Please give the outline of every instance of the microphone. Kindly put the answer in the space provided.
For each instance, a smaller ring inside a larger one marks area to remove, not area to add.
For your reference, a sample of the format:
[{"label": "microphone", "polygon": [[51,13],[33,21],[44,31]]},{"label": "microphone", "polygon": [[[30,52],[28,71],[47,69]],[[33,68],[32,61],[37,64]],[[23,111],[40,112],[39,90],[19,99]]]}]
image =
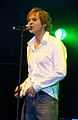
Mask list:
[{"label": "microphone", "polygon": [[22,26],[15,26],[17,27],[13,26],[13,28],[12,26],[13,30],[30,30],[31,27],[27,24],[28,25]]}]

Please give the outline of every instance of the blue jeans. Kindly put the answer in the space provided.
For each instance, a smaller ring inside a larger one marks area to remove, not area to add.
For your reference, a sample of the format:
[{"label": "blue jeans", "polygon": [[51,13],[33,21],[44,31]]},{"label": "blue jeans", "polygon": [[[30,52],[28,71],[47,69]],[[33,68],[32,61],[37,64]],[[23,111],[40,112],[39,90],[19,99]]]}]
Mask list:
[{"label": "blue jeans", "polygon": [[25,107],[23,113],[24,111],[24,116],[20,119],[23,120],[57,120],[58,118],[58,102],[53,98],[47,94],[40,95],[38,94],[34,97],[28,97],[27,95],[26,100],[25,102],[27,103],[23,106]]}]

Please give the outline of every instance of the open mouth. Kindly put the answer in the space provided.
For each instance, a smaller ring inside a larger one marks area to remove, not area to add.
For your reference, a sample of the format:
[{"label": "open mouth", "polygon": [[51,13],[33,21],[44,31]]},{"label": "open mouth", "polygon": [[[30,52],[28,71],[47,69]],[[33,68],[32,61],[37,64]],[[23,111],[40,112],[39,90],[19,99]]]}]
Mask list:
[{"label": "open mouth", "polygon": [[33,26],[30,26],[30,30],[33,30]]},{"label": "open mouth", "polygon": [[33,30],[34,28],[34,26],[30,26],[30,30]]}]

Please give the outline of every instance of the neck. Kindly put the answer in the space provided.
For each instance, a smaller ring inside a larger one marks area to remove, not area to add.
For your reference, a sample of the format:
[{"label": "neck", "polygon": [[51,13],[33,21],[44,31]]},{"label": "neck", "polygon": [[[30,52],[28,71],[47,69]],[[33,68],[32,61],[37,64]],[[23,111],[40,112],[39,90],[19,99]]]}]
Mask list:
[{"label": "neck", "polygon": [[35,35],[35,38],[37,43],[41,43],[42,38],[45,32],[46,31],[43,31],[39,32],[39,33]]},{"label": "neck", "polygon": [[42,38],[45,32],[44,30],[43,32],[39,32],[39,33],[35,35],[35,38],[36,40],[34,44],[34,45],[35,50],[41,43]]}]

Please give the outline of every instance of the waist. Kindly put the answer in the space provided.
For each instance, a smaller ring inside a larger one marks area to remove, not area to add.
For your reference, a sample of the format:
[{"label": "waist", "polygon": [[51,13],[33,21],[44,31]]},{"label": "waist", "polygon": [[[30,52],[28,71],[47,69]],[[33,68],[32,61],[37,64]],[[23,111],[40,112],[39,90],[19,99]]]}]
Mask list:
[{"label": "waist", "polygon": [[53,100],[57,102],[57,99],[51,96],[45,92],[44,91],[40,91],[36,94],[41,95],[46,95],[50,96]]}]

